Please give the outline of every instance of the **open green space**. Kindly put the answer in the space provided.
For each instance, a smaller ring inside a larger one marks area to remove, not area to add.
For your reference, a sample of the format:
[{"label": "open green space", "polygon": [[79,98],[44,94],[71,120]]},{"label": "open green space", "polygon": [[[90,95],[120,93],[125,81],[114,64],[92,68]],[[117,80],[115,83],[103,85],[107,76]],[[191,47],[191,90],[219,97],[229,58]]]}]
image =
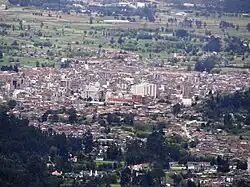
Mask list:
[{"label": "open green space", "polygon": [[[4,47],[4,51],[6,55],[1,65],[7,65],[12,62],[7,59],[13,56],[17,59],[21,65],[38,66],[53,66],[59,64],[61,58],[70,58],[80,56],[87,57],[97,54],[85,54],[89,52],[78,50],[84,47],[92,47],[97,49],[105,49],[124,50],[134,52],[140,55],[142,59],[149,59],[149,62],[162,66],[169,65],[178,65],[186,69],[190,66],[193,69],[198,57],[204,52],[204,46],[206,42],[204,38],[208,32],[215,36],[225,37],[225,33],[231,36],[240,38],[243,41],[250,40],[250,32],[247,31],[248,18],[231,16],[224,16],[220,19],[215,13],[208,16],[196,16],[195,13],[189,13],[185,16],[180,16],[176,14],[182,10],[174,9],[170,9],[164,2],[155,14],[155,22],[151,22],[141,19],[137,16],[132,16],[136,22],[108,24],[102,21],[115,18],[112,16],[93,16],[93,22],[91,25],[89,15],[72,13],[68,14],[57,12],[52,13],[34,8],[28,8],[12,7],[5,11],[0,13],[2,18],[0,30],[5,33],[0,38],[0,42]],[[224,60],[220,60],[219,67],[222,71],[234,70],[234,66],[240,67],[244,68],[250,59],[248,54],[240,52],[240,55],[221,51],[221,56],[226,58],[227,67]],[[198,20],[202,22],[206,22],[206,27],[196,27],[194,23],[192,28],[183,27],[181,24],[190,19]],[[231,28],[222,29],[218,26],[223,21],[228,22],[239,26],[238,30]],[[186,30],[192,36],[187,39],[181,37],[175,36],[177,30]],[[225,50],[227,43],[221,40],[221,50]],[[16,51],[12,49],[13,47],[13,42],[17,42]],[[169,21],[173,18],[177,18],[178,23]],[[36,14],[43,12],[42,16]]]},{"label": "open green space", "polygon": [[119,184],[111,184],[111,187],[121,187],[121,185]]},{"label": "open green space", "polygon": [[[113,161],[106,161],[102,160],[104,161],[100,160],[95,160],[95,163],[97,167],[104,164],[112,164],[115,162]],[[124,162],[120,162],[122,166],[123,168],[125,164]]]}]

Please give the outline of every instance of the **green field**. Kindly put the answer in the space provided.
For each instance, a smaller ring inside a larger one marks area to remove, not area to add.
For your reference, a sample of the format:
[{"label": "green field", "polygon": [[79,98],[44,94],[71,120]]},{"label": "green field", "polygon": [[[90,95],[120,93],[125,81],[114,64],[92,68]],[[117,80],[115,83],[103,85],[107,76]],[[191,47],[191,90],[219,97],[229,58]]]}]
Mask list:
[{"label": "green field", "polygon": [[[0,12],[2,20],[0,22],[10,26],[12,28],[7,28],[7,34],[3,34],[0,38],[0,44],[4,45],[7,51],[6,56],[3,60],[2,65],[7,65],[11,63],[15,63],[27,66],[35,66],[39,63],[42,66],[57,66],[61,58],[71,58],[79,56],[88,57],[96,54],[92,54],[80,49],[84,47],[91,47],[97,50],[101,47],[103,49],[125,50],[135,52],[140,55],[143,59],[147,59],[151,62],[163,65],[178,65],[186,69],[189,66],[194,66],[196,60],[191,60],[197,56],[186,52],[183,47],[187,46],[198,49],[198,53],[202,53],[202,49],[203,41],[193,39],[189,41],[182,40],[174,37],[172,30],[181,29],[180,25],[168,23],[168,19],[175,17],[179,20],[186,18],[175,14],[181,10],[172,9],[170,13],[166,11],[162,12],[159,10],[170,10],[168,7],[163,4],[156,13],[156,20],[154,23],[145,21],[144,19],[140,20],[137,15],[134,17],[136,22],[116,24],[109,24],[103,23],[103,20],[110,19],[115,19],[111,16],[102,17],[94,16],[94,24],[89,24],[89,15],[79,15],[75,13],[67,14],[55,12],[49,13],[45,11],[33,8],[27,8],[13,7],[6,11]],[[228,21],[240,26],[238,31],[231,28],[227,29],[227,34],[239,37],[243,40],[250,40],[250,32],[247,31],[246,26],[249,21],[247,18],[227,16],[220,18],[215,16],[205,17],[201,16],[197,18],[193,13],[186,16],[190,19],[198,19],[207,23],[207,27],[198,29],[195,25],[192,29],[185,29],[194,34],[203,34],[208,30],[214,35],[224,36],[224,32],[218,26],[221,20]],[[242,56],[237,57],[233,57],[227,62],[231,65],[244,66],[241,60]],[[138,33],[153,35],[152,39],[138,39]],[[180,56],[185,56],[185,60],[179,60],[176,62],[172,59],[176,54]],[[40,44],[48,43],[52,46],[39,47],[39,46],[34,47],[35,44]],[[15,40],[17,42],[16,51],[12,49],[12,45]],[[118,45],[118,41],[121,36],[124,42]],[[22,19],[22,25],[23,29],[20,29],[20,23],[17,19]],[[159,36],[165,39],[156,40],[154,38]],[[33,15],[42,12],[43,16]],[[158,31],[150,31],[150,29],[158,29]],[[248,55],[244,61],[250,60]],[[220,53],[226,57],[229,55]],[[15,60],[9,60],[11,56]],[[114,44],[110,43],[113,38]],[[29,44],[32,47],[28,48]]]},{"label": "green field", "polygon": [[121,187],[121,185],[119,184],[111,184],[111,187]]},{"label": "green field", "polygon": [[[112,164],[115,162],[111,161],[105,161],[95,160],[95,163],[97,167],[104,164]],[[125,163],[123,162],[121,162],[122,167],[126,166],[125,165]]]}]

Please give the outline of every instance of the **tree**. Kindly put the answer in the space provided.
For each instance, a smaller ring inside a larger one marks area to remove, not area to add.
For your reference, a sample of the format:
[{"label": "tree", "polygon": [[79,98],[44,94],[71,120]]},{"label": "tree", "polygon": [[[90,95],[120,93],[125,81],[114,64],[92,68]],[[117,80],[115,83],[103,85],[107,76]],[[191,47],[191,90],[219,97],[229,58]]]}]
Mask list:
[{"label": "tree", "polygon": [[151,179],[153,182],[153,186],[158,186],[160,187],[162,183],[163,179],[164,181],[165,175],[165,174],[163,170],[158,168],[153,168],[151,172],[150,173]]},{"label": "tree", "polygon": [[15,100],[9,100],[7,103],[7,104],[10,109],[14,109],[16,107],[17,103]]},{"label": "tree", "polygon": [[77,117],[76,110],[73,108],[72,108],[68,110],[68,115],[69,115],[68,119],[71,124],[75,123],[77,121]]},{"label": "tree", "polygon": [[63,166],[63,158],[61,156],[57,155],[56,155],[54,159],[55,165],[57,170],[62,170]]},{"label": "tree", "polygon": [[131,140],[131,141],[127,143],[125,153],[125,160],[129,166],[130,165],[131,165],[143,163],[145,162],[147,157],[146,154],[146,148],[144,143],[138,140]]},{"label": "tree", "polygon": [[187,71],[192,71],[192,66],[190,65],[187,66]]},{"label": "tree", "polygon": [[250,32],[250,22],[249,24],[248,22],[247,27],[248,32]]},{"label": "tree", "polygon": [[123,44],[124,40],[123,41],[122,37],[119,37],[118,41],[116,42],[121,46]]},{"label": "tree", "polygon": [[190,179],[188,179],[187,183],[187,187],[197,187],[196,183],[192,180]]},{"label": "tree", "polygon": [[110,160],[121,160],[122,154],[121,149],[117,146],[118,145],[114,143],[108,146],[106,154],[107,154],[107,159]]},{"label": "tree", "polygon": [[59,121],[59,117],[58,114],[54,113],[53,115],[52,113],[51,121],[54,122],[58,122]]},{"label": "tree", "polygon": [[129,187],[130,185],[129,186],[131,179],[131,171],[127,166],[126,168],[122,170],[121,174],[121,178],[120,183],[121,187]]},{"label": "tree", "polygon": [[19,72],[18,66],[16,65],[14,65],[13,70],[14,71],[17,73]]},{"label": "tree", "polygon": [[140,17],[140,19],[144,17],[150,22],[155,22],[155,16],[154,18],[155,14],[155,11],[154,11],[152,6],[150,5],[149,5],[145,7],[140,9],[139,13]]},{"label": "tree", "polygon": [[239,25],[236,25],[235,27],[238,32],[239,30]]},{"label": "tree", "polygon": [[237,163],[237,169],[246,170],[248,169],[248,166],[247,161],[240,161],[240,159]]},{"label": "tree", "polygon": [[213,52],[220,52],[221,50],[221,43],[219,38],[212,37],[209,41],[204,47],[205,52],[206,51]]},{"label": "tree", "polygon": [[39,61],[36,61],[36,67],[40,67],[40,65]]},{"label": "tree", "polygon": [[197,71],[201,71],[201,72],[205,71],[209,72],[214,68],[216,64],[219,60],[217,57],[213,56],[207,56],[209,57],[202,58],[197,61],[195,65],[195,70]]},{"label": "tree", "polygon": [[245,121],[246,125],[250,125],[250,115],[247,115]]},{"label": "tree", "polygon": [[19,30],[23,30],[23,21],[21,20],[19,20]]},{"label": "tree", "polygon": [[0,49],[0,59],[4,58],[3,57],[3,53]]},{"label": "tree", "polygon": [[91,102],[93,99],[90,97],[88,97],[87,100],[89,102]]},{"label": "tree", "polygon": [[178,29],[175,31],[175,35],[176,37],[180,37],[184,38],[189,36],[189,34],[187,30],[182,29]]},{"label": "tree", "polygon": [[148,161],[149,163],[153,163],[156,162],[157,164],[157,168],[161,168],[160,167],[169,169],[169,154],[167,154],[167,147],[165,141],[164,134],[162,130],[158,130],[160,131],[154,131],[153,133],[148,136],[146,146],[146,151],[148,154]]},{"label": "tree", "polygon": [[89,24],[93,24],[93,16],[92,18],[90,15]]},{"label": "tree", "polygon": [[87,132],[84,136],[85,151],[86,153],[90,153],[92,151],[93,147],[93,137],[91,132],[89,131],[87,131]]},{"label": "tree", "polygon": [[236,187],[249,187],[250,185],[250,181],[246,179],[240,179],[238,180],[234,180],[233,185],[231,186]]},{"label": "tree", "polygon": [[183,177],[179,174],[177,174],[175,173],[172,178],[173,178],[173,181],[176,186],[179,186],[181,182],[183,179]]},{"label": "tree", "polygon": [[125,114],[125,116],[123,120],[123,122],[127,125],[133,126],[134,124],[134,115],[131,113],[127,114]]},{"label": "tree", "polygon": [[[74,155],[82,151],[82,145],[93,141],[86,140],[92,136],[87,134],[84,138],[84,142],[82,138],[67,136],[64,133],[58,134],[49,130],[46,133],[37,128],[29,125],[29,121],[26,119],[20,119],[11,114],[10,109],[7,105],[2,105],[0,108],[0,148],[1,152],[0,163],[0,186],[18,186],[22,187],[31,186],[41,186],[56,187],[63,182],[63,178],[55,178],[48,174],[51,172],[51,167],[47,169],[46,164],[50,155],[51,161],[56,165],[56,169],[70,171],[71,169],[69,159],[69,152]],[[80,186],[92,187],[90,186],[103,186],[101,179],[97,177],[91,181],[94,183],[89,183],[84,178]],[[89,168],[95,168],[93,160],[89,163]],[[46,115],[53,113],[53,111],[46,111],[44,115]]]},{"label": "tree", "polygon": [[112,46],[115,42],[114,38],[112,37],[110,41],[110,43]]},{"label": "tree", "polygon": [[173,108],[173,112],[174,114],[178,114],[181,110],[181,105],[178,103],[174,105]]},{"label": "tree", "polygon": [[217,170],[218,172],[222,172],[225,173],[230,171],[229,167],[230,165],[228,159],[225,159],[220,156],[217,156],[217,157],[216,161],[218,166]]},{"label": "tree", "polygon": [[40,27],[41,28],[43,28],[44,24],[41,20]]},{"label": "tree", "polygon": [[225,127],[230,129],[231,128],[233,127],[233,118],[232,114],[225,114],[224,117],[224,125]]}]

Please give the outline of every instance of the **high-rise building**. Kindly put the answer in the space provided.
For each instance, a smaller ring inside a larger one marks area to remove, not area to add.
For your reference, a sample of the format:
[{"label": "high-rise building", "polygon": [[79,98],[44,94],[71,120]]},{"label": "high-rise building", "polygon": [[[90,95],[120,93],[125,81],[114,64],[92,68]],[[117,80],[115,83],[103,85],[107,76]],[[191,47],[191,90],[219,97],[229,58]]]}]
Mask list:
[{"label": "high-rise building", "polygon": [[143,83],[136,85],[132,85],[131,90],[131,91],[133,95],[141,96],[145,97],[144,96],[154,97],[155,99],[157,95],[157,86],[154,84],[144,83]]}]

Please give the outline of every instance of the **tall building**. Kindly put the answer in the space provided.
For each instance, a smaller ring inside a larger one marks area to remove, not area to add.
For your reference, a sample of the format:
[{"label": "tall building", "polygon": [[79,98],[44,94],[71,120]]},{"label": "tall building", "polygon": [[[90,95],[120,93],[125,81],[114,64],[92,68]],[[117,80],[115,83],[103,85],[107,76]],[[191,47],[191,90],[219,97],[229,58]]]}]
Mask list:
[{"label": "tall building", "polygon": [[156,98],[157,94],[157,86],[154,84],[144,83],[143,83],[136,85],[132,85],[131,90],[131,91],[133,95],[142,96],[144,97],[147,96],[151,97]]},{"label": "tall building", "polygon": [[188,99],[192,97],[192,85],[193,87],[191,77],[187,77],[183,82],[182,85],[183,83],[182,92],[183,99],[184,97],[185,99],[188,98]]}]

